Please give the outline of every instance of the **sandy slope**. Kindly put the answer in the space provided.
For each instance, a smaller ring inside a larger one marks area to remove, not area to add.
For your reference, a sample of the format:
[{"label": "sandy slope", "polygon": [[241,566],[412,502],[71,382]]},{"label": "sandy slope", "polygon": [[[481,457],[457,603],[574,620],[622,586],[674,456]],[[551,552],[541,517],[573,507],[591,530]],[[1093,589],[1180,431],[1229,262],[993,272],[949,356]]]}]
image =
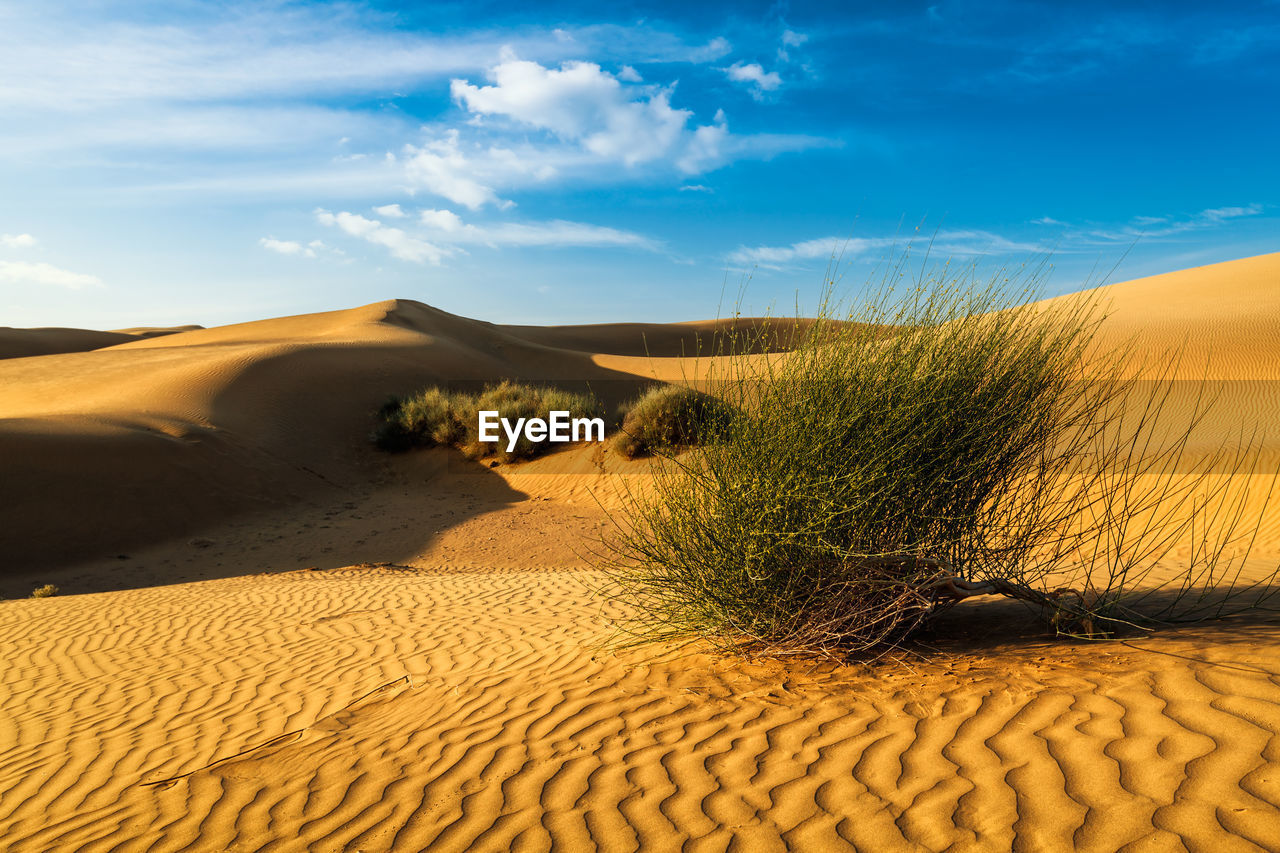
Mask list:
[{"label": "sandy slope", "polygon": [[[1280,625],[1262,617],[1164,634],[1128,645],[1050,646],[1005,617],[1005,604],[973,604],[942,628],[937,659],[846,669],[746,665],[693,655],[660,659],[599,649],[624,604],[601,604],[590,592],[600,581],[584,552],[609,514],[591,495],[644,474],[586,448],[519,468],[474,469],[442,450],[389,461],[363,447],[364,414],[385,394],[427,379],[516,375],[626,383],[636,373],[677,373],[689,363],[640,358],[630,328],[534,330],[490,326],[399,301],[342,312],[195,331],[88,352],[0,362],[0,448],[21,450],[4,456],[6,504],[26,513],[3,541],[11,578],[26,584],[54,575],[70,592],[210,577],[203,581],[0,604],[0,847],[13,850],[260,850],[577,849],[1166,850],[1280,849]],[[1183,336],[1214,352],[1214,379],[1268,379],[1280,351],[1280,254],[1111,287],[1113,331],[1150,329],[1149,347]],[[61,568],[16,572],[14,554],[52,548],[101,516],[107,529],[136,517],[127,560],[116,559],[110,529],[82,531],[93,548],[64,547]],[[1280,530],[1273,507],[1252,572],[1280,560]],[[1273,398],[1260,390],[1234,403],[1280,428]],[[686,331],[646,330],[677,356]]]}]

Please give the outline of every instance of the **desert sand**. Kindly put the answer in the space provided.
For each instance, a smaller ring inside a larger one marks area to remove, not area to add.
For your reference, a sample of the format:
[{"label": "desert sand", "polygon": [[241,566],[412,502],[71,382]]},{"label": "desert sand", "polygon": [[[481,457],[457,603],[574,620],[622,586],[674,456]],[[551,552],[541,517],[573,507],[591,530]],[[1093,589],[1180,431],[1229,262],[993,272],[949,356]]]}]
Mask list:
[{"label": "desert sand", "polygon": [[[654,648],[624,651],[603,645],[626,605],[600,601],[590,548],[618,510],[618,484],[643,484],[644,468],[587,445],[529,463],[488,468],[441,449],[388,456],[369,447],[370,414],[388,395],[442,380],[553,379],[624,397],[648,377],[680,378],[700,370],[695,341],[715,324],[520,327],[469,321],[411,301],[390,301],[342,311],[164,334],[10,330],[0,337],[0,559],[0,646],[5,664],[0,702],[0,849],[11,850],[842,850],[1280,850],[1280,618],[1260,613],[1119,642],[1052,642],[1012,603],[972,601],[950,613],[931,641],[937,652],[861,665],[748,662]],[[1194,452],[1245,423],[1260,427],[1265,471],[1280,457],[1280,253],[1108,286],[1104,337],[1138,336],[1149,351],[1185,347],[1173,375],[1190,383],[1207,377],[1224,390]],[[1249,572],[1267,572],[1280,562],[1280,502],[1268,507]],[[60,596],[21,598],[43,582],[59,585]]]}]

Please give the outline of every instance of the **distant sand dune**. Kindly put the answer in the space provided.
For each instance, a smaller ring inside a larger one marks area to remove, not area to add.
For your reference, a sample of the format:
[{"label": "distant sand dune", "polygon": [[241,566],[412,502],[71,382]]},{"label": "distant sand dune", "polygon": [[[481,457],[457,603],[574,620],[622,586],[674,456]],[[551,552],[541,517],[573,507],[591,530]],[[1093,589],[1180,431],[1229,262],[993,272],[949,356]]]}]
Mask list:
[{"label": "distant sand dune", "polygon": [[[640,386],[635,376],[595,364],[591,354],[530,342],[493,325],[452,316],[416,302],[392,301],[350,310],[190,331],[135,341],[96,351],[0,361],[0,443],[7,457],[0,499],[17,513],[0,534],[0,557],[7,569],[30,569],[129,550],[162,536],[188,536],[219,520],[291,502],[304,494],[330,494],[367,479],[373,454],[366,439],[373,412],[389,395],[448,380],[555,379],[582,385],[593,382],[615,396]],[[76,535],[66,535],[73,519]]]},{"label": "distant sand dune", "polygon": [[20,358],[95,350],[145,338],[157,337],[200,327],[195,326],[171,327],[143,327],[113,331],[97,331],[67,328],[20,328],[0,327],[0,359]]},{"label": "distant sand dune", "polygon": [[[56,579],[66,593],[123,586],[119,591],[0,602],[0,848],[7,850],[608,850],[1280,850],[1280,620],[1261,615],[1114,644],[1045,643],[1011,604],[967,602],[939,627],[936,659],[844,668],[734,662],[701,655],[601,649],[624,605],[599,602],[589,548],[627,485],[644,488],[645,469],[584,446],[524,465],[484,469],[444,449],[389,458],[367,448],[369,413],[389,394],[440,380],[524,378],[596,383],[618,396],[650,377],[695,378],[707,363],[688,352],[694,333],[714,326],[498,327],[400,300],[340,311],[139,338],[94,350],[0,360],[0,552],[10,589]],[[1184,379],[1232,383],[1192,452],[1203,455],[1243,422],[1261,427],[1264,468],[1280,465],[1280,401],[1272,387],[1280,361],[1280,253],[1111,287],[1104,335],[1118,341],[1140,331],[1153,351],[1187,340]],[[1280,504],[1271,504],[1247,577],[1268,572],[1280,558]],[[1260,510],[1267,477],[1254,477],[1249,506]]]}]

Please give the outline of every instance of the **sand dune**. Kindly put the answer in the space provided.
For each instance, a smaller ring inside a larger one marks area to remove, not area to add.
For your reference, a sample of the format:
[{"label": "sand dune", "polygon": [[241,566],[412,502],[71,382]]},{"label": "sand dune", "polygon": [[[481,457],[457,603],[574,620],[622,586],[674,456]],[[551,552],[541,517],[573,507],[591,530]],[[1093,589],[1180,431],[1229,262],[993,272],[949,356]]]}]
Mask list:
[{"label": "sand dune", "polygon": [[[503,327],[455,317],[417,303],[392,301],[344,311],[183,332],[93,350],[0,361],[0,494],[13,512],[0,546],[15,595],[52,579],[69,591],[131,589],[0,603],[0,847],[9,850],[467,850],[543,849],[1196,850],[1280,849],[1280,622],[1261,616],[1162,634],[1127,644],[1047,645],[1002,603],[968,603],[939,629],[937,658],[852,667],[747,664],[700,655],[602,650],[625,605],[592,597],[601,580],[586,552],[612,508],[607,489],[644,473],[586,446],[551,460],[487,470],[440,450],[389,459],[367,449],[368,412],[388,394],[441,379],[558,378],[623,392],[646,376],[687,374],[689,331],[711,326]],[[1268,383],[1280,360],[1280,254],[1112,286],[1106,335],[1143,334],[1150,349],[1185,340],[1216,381],[1243,382],[1226,415],[1270,424],[1266,453],[1280,451],[1280,414]],[[1280,512],[1270,510],[1250,573],[1280,561]]]},{"label": "sand dune", "polygon": [[21,358],[96,350],[142,339],[158,337],[199,328],[199,326],[180,326],[176,327],[140,327],[111,331],[99,331],[69,328],[22,328],[0,327],[0,359]]},{"label": "sand dune", "polygon": [[1136,338],[1147,351],[1163,352],[1178,349],[1181,353],[1178,376],[1191,379],[1208,378],[1241,382],[1280,379],[1280,361],[1276,354],[1276,343],[1280,338],[1280,252],[1111,285],[1093,291],[1109,309],[1104,331],[1106,338],[1115,341]]}]

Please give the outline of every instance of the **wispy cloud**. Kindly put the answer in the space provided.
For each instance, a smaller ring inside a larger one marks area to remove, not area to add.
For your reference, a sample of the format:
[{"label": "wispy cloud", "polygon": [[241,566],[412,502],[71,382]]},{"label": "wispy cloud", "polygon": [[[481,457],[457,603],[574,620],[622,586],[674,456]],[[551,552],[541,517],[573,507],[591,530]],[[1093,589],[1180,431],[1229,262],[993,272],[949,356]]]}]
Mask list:
[{"label": "wispy cloud", "polygon": [[[856,238],[833,236],[827,236],[780,246],[740,247],[727,255],[726,260],[732,265],[739,267],[755,266],[770,269],[781,269],[798,263],[817,259],[852,258],[877,250],[906,246],[910,241],[899,236],[889,237]],[[984,230],[953,230],[938,232],[932,235],[929,245],[932,255],[944,257],[970,257],[1019,253],[1031,253],[1044,250],[1045,246],[1011,239]]]},{"label": "wispy cloud", "polygon": [[[1266,208],[1260,204],[1207,208],[1191,215],[1133,216],[1124,224],[1109,226],[1093,224],[1081,226],[1043,215],[1029,223],[1040,227],[1030,239],[1006,236],[982,229],[957,229],[937,231],[929,237],[929,250],[934,257],[960,257],[1030,255],[1046,251],[1058,254],[1097,251],[1100,247],[1121,246],[1149,239],[1160,239],[1202,230],[1228,226],[1235,221],[1263,215]],[[906,246],[910,241],[920,246],[921,240],[909,241],[900,236],[859,238],[827,236],[778,246],[740,247],[726,255],[727,262],[736,267],[759,267],[767,269],[782,269],[809,261],[838,257],[853,258],[873,251]],[[1046,234],[1044,227],[1055,229]]]},{"label": "wispy cloud", "polygon": [[553,220],[545,222],[501,222],[484,225],[467,224],[456,214],[449,210],[426,209],[420,212],[419,221],[434,242],[456,245],[483,245],[491,248],[544,246],[549,247],[621,247],[655,250],[659,247],[655,241],[635,232],[567,220]]},{"label": "wispy cloud", "polygon": [[76,290],[85,288],[102,286],[103,282],[96,276],[69,271],[43,262],[26,262],[0,261],[0,283],[15,285],[55,286]]},{"label": "wispy cloud", "polygon": [[1265,207],[1257,202],[1242,206],[1228,206],[1204,209],[1193,214],[1136,215],[1125,223],[1116,225],[1101,225],[1094,223],[1077,225],[1053,220],[1052,224],[1066,227],[1062,237],[1065,242],[1086,245],[1101,245],[1167,238],[1182,234],[1226,226],[1237,220],[1261,216],[1265,214]]},{"label": "wispy cloud", "polygon": [[190,9],[171,17],[144,14],[130,17],[123,6],[106,21],[92,15],[62,15],[55,24],[37,4],[7,12],[0,33],[0,70],[6,81],[0,100],[5,106],[73,110],[130,102],[255,100],[291,95],[362,93],[409,85],[427,78],[467,71],[490,64],[505,44],[533,56],[559,55],[579,51],[545,31],[494,33],[482,30],[446,36],[406,32],[380,26],[353,6],[319,5],[309,8],[271,3]]},{"label": "wispy cloud", "polygon": [[721,36],[717,36],[704,45],[689,52],[689,60],[693,62],[710,62],[720,59],[732,52],[733,47],[729,40]]},{"label": "wispy cloud", "polygon": [[347,234],[387,248],[394,257],[413,262],[439,264],[446,258],[465,253],[464,247],[482,246],[493,249],[539,247],[612,247],[657,251],[660,247],[656,241],[635,232],[568,220],[553,220],[542,222],[501,221],[482,224],[468,223],[452,210],[429,208],[418,211],[414,220],[403,229],[388,227],[378,220],[369,219],[359,214],[345,211],[334,213],[320,209],[316,213],[317,221],[324,225],[337,227]]}]

